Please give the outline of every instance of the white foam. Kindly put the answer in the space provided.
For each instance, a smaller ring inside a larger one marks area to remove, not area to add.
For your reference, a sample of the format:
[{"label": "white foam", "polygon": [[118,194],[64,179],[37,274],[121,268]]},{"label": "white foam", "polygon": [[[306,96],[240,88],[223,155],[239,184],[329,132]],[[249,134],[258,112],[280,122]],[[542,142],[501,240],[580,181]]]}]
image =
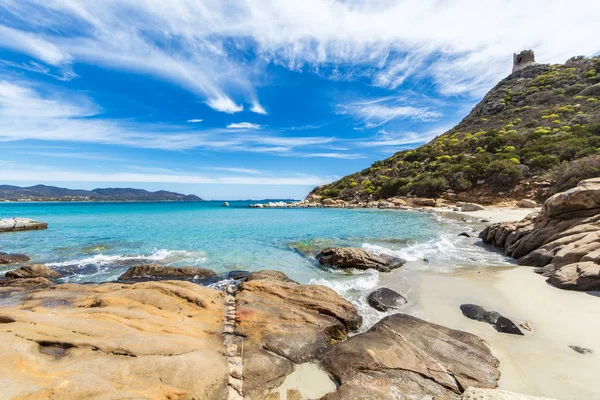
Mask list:
[{"label": "white foam", "polygon": [[151,254],[145,255],[125,255],[121,254],[113,255],[98,254],[93,256],[84,258],[46,264],[52,267],[81,266],[90,265],[103,266],[122,263],[128,261],[161,261],[165,263],[179,261],[191,262],[197,264],[206,262],[205,253],[196,251],[193,252],[181,250],[155,249]]},{"label": "white foam", "polygon": [[354,270],[352,275],[332,273],[331,278],[314,278],[309,281],[309,284],[326,286],[332,289],[342,296],[350,292],[363,292],[375,288],[379,282],[379,272],[375,270],[358,271]]}]

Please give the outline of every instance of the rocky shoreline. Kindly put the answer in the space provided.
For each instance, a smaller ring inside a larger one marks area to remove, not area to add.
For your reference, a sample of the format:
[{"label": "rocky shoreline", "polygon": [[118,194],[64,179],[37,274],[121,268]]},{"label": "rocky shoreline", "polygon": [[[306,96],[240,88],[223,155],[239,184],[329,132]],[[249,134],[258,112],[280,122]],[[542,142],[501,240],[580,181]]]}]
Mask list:
[{"label": "rocky shoreline", "polygon": [[480,237],[484,242],[504,249],[506,255],[518,260],[519,264],[537,267],[536,271],[549,279],[548,283],[562,289],[585,291],[600,290],[600,177],[579,182],[578,186],[565,192],[554,195],[545,202],[540,213],[533,213],[520,222],[495,224],[485,228]]},{"label": "rocky shoreline", "polygon": [[36,221],[31,219],[23,218],[10,218],[6,219],[0,219],[0,232],[10,232],[17,231],[34,230],[38,230],[47,229],[48,223]]},{"label": "rocky shoreline", "polygon": [[[221,277],[210,269],[149,264],[132,266],[114,282],[95,284],[59,284],[60,272],[41,264],[28,264],[29,257],[17,254],[0,254],[0,261],[20,267],[6,273],[0,284],[0,350],[6,357],[0,368],[5,394],[11,398],[50,398],[115,397],[197,399],[389,399],[429,398],[442,399],[534,399],[528,396],[498,390],[501,360],[492,347],[477,335],[431,323],[409,314],[406,296],[384,287],[369,293],[368,305],[388,315],[365,331],[361,315],[354,305],[326,286],[300,284],[279,271],[233,272]],[[600,181],[592,180],[546,201],[540,214],[535,213],[519,223],[490,224],[481,235],[486,243],[505,246],[509,256],[522,255],[520,263],[547,262],[540,272],[567,275],[574,265],[579,275],[569,277],[566,284],[551,284],[568,289],[594,290],[597,276],[581,268],[597,250]],[[327,247],[314,252],[297,250],[323,267],[347,271],[373,269],[387,275],[403,266],[404,260],[346,247]],[[461,304],[462,317],[489,324],[500,334],[526,338],[534,328],[527,322],[516,324],[498,312],[487,310],[476,304]],[[299,388],[288,388],[286,381],[307,368],[315,370],[329,384],[315,387],[310,397]],[[592,355],[592,349],[574,345],[569,351]],[[481,209],[470,204],[462,204],[466,213]]]}]

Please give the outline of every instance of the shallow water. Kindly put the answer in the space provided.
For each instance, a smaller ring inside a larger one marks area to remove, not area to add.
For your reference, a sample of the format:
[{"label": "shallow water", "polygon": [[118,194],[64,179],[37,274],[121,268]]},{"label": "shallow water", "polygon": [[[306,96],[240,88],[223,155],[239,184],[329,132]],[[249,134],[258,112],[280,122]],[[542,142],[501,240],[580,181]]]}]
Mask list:
[{"label": "shallow water", "polygon": [[[364,300],[373,288],[385,285],[385,274],[369,271],[354,274],[325,270],[316,265],[311,255],[323,247],[337,245],[362,247],[370,251],[400,256],[408,261],[404,269],[408,275],[423,270],[449,272],[464,268],[487,268],[507,265],[509,261],[499,254],[484,249],[476,238],[457,237],[459,232],[470,229],[456,221],[444,220],[433,214],[407,211],[361,209],[252,209],[247,207],[250,202],[230,202],[231,207],[223,207],[221,202],[196,203],[0,203],[0,218],[20,216],[49,222],[49,229],[42,231],[17,232],[0,234],[0,251],[28,254],[34,263],[45,263],[65,273],[64,282],[100,282],[114,280],[131,265],[154,262],[178,266],[195,266],[214,269],[218,274],[233,270],[248,270],[273,269],[282,271],[300,282],[326,285],[353,301],[366,317],[365,328],[383,316],[365,304]],[[409,294],[411,289],[408,280],[402,288],[403,294]]]}]

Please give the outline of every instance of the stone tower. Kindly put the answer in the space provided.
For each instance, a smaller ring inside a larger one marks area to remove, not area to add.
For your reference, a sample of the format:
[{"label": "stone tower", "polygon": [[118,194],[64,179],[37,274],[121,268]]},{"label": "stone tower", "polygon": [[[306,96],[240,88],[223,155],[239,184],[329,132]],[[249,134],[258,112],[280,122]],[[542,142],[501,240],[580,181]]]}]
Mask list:
[{"label": "stone tower", "polygon": [[514,73],[522,70],[528,67],[536,64],[533,50],[523,50],[518,54],[514,53],[513,64],[513,68],[512,72]]}]

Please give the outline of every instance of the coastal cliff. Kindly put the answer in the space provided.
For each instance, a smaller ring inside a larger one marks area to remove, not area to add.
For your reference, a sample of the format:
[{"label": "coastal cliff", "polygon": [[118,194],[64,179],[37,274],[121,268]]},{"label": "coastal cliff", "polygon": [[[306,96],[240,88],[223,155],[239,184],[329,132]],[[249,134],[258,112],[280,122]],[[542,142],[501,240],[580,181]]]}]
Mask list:
[{"label": "coastal cliff", "polygon": [[457,126],[426,144],[415,149],[402,151],[385,160],[375,162],[371,167],[345,177],[335,182],[315,188],[309,196],[354,201],[377,200],[406,195],[435,198],[443,196],[450,200],[475,201],[485,204],[528,198],[544,199],[555,193],[571,188],[581,180],[600,175],[600,58],[573,57],[564,64],[548,65],[534,63],[532,52],[523,52],[514,73],[498,83]]}]

